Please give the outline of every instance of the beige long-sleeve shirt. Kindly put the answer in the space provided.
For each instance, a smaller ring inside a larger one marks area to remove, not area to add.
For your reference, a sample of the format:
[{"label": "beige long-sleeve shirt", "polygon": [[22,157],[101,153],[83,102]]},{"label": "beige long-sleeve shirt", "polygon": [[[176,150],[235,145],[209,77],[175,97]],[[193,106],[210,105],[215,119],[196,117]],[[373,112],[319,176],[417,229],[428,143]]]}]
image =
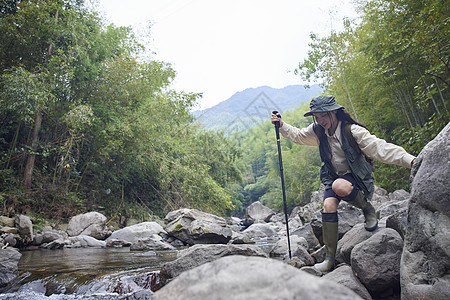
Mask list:
[{"label": "beige long-sleeve shirt", "polygon": [[[357,143],[366,156],[387,164],[393,164],[409,168],[411,168],[411,163],[415,157],[405,151],[405,149],[395,144],[389,143],[382,139],[378,138],[363,127],[355,124],[351,124],[351,131]],[[342,175],[351,172],[343,150],[342,149],[341,122],[340,120],[334,134],[330,136],[327,131],[326,133],[332,153],[332,163],[335,170],[338,175]],[[302,145],[319,146],[319,141],[313,129],[313,123],[305,128],[299,129],[284,122],[280,130],[283,137],[287,138],[293,142]]]}]

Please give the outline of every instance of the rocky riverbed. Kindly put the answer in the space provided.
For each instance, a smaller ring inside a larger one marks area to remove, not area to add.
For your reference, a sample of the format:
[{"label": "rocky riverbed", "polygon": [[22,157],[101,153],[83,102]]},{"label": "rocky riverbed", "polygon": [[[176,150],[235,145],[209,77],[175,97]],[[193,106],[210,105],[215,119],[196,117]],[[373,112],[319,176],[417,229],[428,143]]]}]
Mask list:
[{"label": "rocky riverbed", "polygon": [[[120,249],[130,257],[137,255],[162,255],[173,252],[173,257],[155,267],[156,272],[143,266],[134,269],[144,268],[143,274],[119,274],[113,290],[105,297],[103,287],[90,286],[90,293],[52,289],[50,280],[23,287],[12,294],[0,294],[0,299],[29,299],[28,293],[44,298],[52,294],[62,299],[290,299],[299,298],[372,299],[450,299],[450,281],[448,273],[450,266],[449,250],[450,214],[449,210],[450,152],[450,124],[425,148],[418,157],[411,174],[411,194],[402,190],[389,193],[377,187],[372,202],[379,218],[379,228],[371,233],[365,230],[361,211],[342,201],[339,206],[339,238],[337,254],[338,268],[327,274],[321,274],[311,266],[324,258],[324,249],[322,245],[320,205],[322,201],[323,188],[313,194],[309,205],[295,208],[289,216],[292,260],[288,256],[286,227],[284,216],[256,202],[247,207],[245,219],[223,218],[193,209],[181,209],[168,213],[163,222],[144,222],[116,230],[108,226],[106,217],[96,211],[73,217],[64,231],[48,228],[34,233],[31,220],[22,214],[13,218],[0,217],[0,283],[3,293],[22,279],[27,269],[19,269],[21,257],[25,254],[17,249],[34,247],[40,251],[78,251],[80,261],[90,255],[85,252],[94,249],[104,251]],[[105,264],[98,258],[99,264],[90,264],[91,276]],[[152,265],[152,258],[146,258],[147,267]],[[260,247],[267,241],[271,241],[268,248]],[[61,255],[61,266],[65,261]]]}]

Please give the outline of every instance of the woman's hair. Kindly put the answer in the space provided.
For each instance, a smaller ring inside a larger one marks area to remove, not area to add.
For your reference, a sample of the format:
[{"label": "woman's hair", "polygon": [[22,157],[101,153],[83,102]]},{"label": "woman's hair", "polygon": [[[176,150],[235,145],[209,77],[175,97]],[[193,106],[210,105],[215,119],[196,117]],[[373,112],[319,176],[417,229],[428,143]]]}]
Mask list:
[{"label": "woman's hair", "polygon": [[[313,127],[317,137],[319,140],[319,148],[320,154],[322,161],[326,163],[330,163],[332,157],[332,153],[325,133],[325,129],[321,126],[317,124],[314,117],[313,117],[315,125]],[[346,123],[359,125],[367,129],[365,126],[356,121],[351,117],[349,113],[342,108],[337,110],[336,115],[337,119],[343,123],[342,126],[345,126]],[[327,113],[331,121],[332,120],[330,112]]]}]

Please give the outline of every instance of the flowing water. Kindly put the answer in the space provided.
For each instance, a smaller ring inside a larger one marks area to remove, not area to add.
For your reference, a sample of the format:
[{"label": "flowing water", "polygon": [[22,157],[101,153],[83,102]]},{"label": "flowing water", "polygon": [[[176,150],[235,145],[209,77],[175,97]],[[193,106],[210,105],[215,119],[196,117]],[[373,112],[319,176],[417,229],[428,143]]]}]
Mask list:
[{"label": "flowing water", "polygon": [[176,259],[176,251],[146,252],[134,252],[127,248],[79,248],[77,249],[45,250],[23,251],[19,264],[20,277],[0,292],[0,299],[24,299],[28,300],[41,299],[146,299],[150,293],[149,289],[153,289],[158,286],[159,270],[164,263]]},{"label": "flowing water", "polygon": [[[127,248],[84,248],[53,250],[43,250],[23,251],[19,264],[19,277],[5,288],[0,289],[0,300],[7,300],[88,299],[100,300],[113,299],[148,299],[153,292],[159,287],[159,271],[163,264],[176,258],[177,251],[145,252],[134,252]],[[274,245],[275,241],[260,240],[255,243],[268,254]]]}]

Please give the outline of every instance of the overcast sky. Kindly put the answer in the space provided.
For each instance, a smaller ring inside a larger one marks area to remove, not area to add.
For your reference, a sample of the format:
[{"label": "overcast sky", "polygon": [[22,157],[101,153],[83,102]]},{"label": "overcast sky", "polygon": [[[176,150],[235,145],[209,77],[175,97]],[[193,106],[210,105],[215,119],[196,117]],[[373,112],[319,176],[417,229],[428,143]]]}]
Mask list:
[{"label": "overcast sky", "polygon": [[131,26],[140,31],[151,22],[150,48],[154,53],[153,58],[171,63],[177,74],[172,86],[176,90],[190,92],[202,92],[203,96],[198,108],[205,109],[229,98],[235,93],[247,89],[265,85],[276,88],[280,88],[294,84],[302,84],[301,78],[292,73],[300,61],[305,58],[308,50],[309,34],[313,32],[326,35],[332,30],[339,30],[344,16],[354,18],[356,14],[350,0],[271,0],[159,0],[100,0],[100,10],[110,23],[120,26]]}]

